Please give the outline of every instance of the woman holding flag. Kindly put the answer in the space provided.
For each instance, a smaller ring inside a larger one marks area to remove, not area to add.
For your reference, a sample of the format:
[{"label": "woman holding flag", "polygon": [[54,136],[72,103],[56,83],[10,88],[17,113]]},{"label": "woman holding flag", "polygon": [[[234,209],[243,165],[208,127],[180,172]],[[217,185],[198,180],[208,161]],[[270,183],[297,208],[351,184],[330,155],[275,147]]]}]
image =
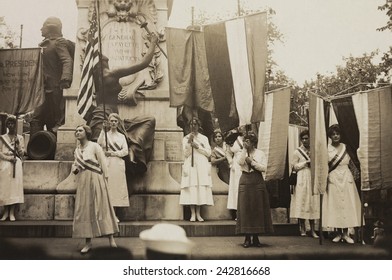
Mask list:
[{"label": "woman holding flag", "polygon": [[202,222],[205,220],[200,215],[201,205],[214,205],[212,194],[211,165],[208,160],[211,154],[211,149],[207,137],[203,135],[199,132],[200,122],[198,118],[194,117],[189,121],[191,132],[183,138],[182,145],[183,143],[184,160],[181,183],[180,200],[180,205],[190,205],[191,215],[190,221],[193,222],[197,221]]},{"label": "woman holding flag", "polygon": [[322,215],[323,227],[338,228],[338,235],[331,241],[336,242],[344,241],[350,244],[354,244],[354,240],[348,235],[348,228],[361,226],[361,204],[358,192],[354,180],[353,176],[348,166],[350,159],[349,155],[347,153],[345,144],[340,142],[341,136],[339,125],[335,124],[328,128],[328,136],[331,140],[331,144],[328,145],[329,170],[327,190],[323,197],[322,210]]},{"label": "woman holding flag", "polygon": [[[104,150],[108,166],[108,189],[110,198],[113,207],[129,207],[129,201],[125,170],[125,163],[122,158],[128,155],[128,148],[127,141],[124,135],[118,131],[118,127],[123,123],[117,113],[111,113],[108,118],[108,123],[105,121],[103,125],[104,129],[102,130],[97,142]],[[108,128],[110,129],[105,132]],[[106,144],[106,139],[107,141],[107,147]]]},{"label": "woman holding flag", "polygon": [[92,133],[91,128],[86,125],[81,125],[76,128],[75,135],[79,143],[74,154],[75,160],[71,171],[76,175],[76,184],[77,188],[75,202],[73,229],[73,238],[86,238],[86,243],[81,252],[83,254],[89,252],[92,246],[91,238],[103,236],[109,236],[110,247],[117,247],[113,237],[113,234],[119,231],[114,210],[110,200],[107,186],[108,174],[106,159],[103,151],[99,144],[90,141]]},{"label": "woman holding flag", "polygon": [[4,206],[4,212],[1,221],[5,221],[9,217],[10,221],[15,221],[15,205],[24,202],[23,183],[23,179],[22,160],[24,152],[24,141],[22,136],[17,134],[16,128],[17,120],[14,115],[9,115],[6,119],[5,124],[8,129],[8,133],[0,136],[0,206]]}]

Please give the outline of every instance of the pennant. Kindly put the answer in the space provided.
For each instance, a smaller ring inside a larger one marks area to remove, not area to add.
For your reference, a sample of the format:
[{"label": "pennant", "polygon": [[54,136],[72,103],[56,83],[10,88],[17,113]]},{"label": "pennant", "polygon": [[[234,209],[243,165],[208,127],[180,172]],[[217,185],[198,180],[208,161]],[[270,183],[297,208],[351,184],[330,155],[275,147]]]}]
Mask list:
[{"label": "pennant", "polygon": [[313,190],[314,195],[320,194],[324,194],[326,190],[328,173],[328,159],[327,140],[325,118],[324,105],[324,101],[320,98],[313,94],[309,94],[309,123],[310,145],[311,169],[311,174]]},{"label": "pennant", "polygon": [[290,95],[290,88],[286,87],[278,90],[267,92],[265,99],[266,110],[265,111],[265,118],[264,122],[261,122],[259,128],[259,137],[258,148],[262,150],[265,154],[267,159],[267,169],[265,173],[265,180],[268,181],[276,179],[281,179],[284,177],[288,139],[289,123]]},{"label": "pennant", "polygon": [[361,188],[365,191],[377,189],[387,189],[392,187],[392,147],[391,143],[392,135],[392,97],[391,86],[381,88],[358,93],[352,96],[356,118],[358,124],[360,137],[359,142],[358,156],[361,166]]}]

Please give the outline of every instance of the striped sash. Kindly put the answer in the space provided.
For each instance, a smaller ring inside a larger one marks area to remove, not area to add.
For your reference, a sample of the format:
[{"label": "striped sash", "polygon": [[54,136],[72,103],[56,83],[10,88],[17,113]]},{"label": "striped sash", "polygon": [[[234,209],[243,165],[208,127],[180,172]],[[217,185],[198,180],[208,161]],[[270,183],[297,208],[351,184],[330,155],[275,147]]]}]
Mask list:
[{"label": "striped sash", "polygon": [[239,146],[242,150],[243,148],[243,143],[241,143],[241,142],[238,137],[236,140],[236,142]]},{"label": "striped sash", "polygon": [[81,169],[85,170],[89,170],[96,173],[101,174],[103,174],[103,172],[99,164],[98,163],[91,160],[84,160],[80,149],[78,148],[75,153],[75,159],[77,164]]},{"label": "striped sash", "polygon": [[298,146],[298,150],[300,153],[305,159],[305,160],[309,161],[307,160],[310,160],[309,156],[307,155],[305,151],[304,151],[299,147]]},{"label": "striped sash", "polygon": [[215,153],[219,156],[221,157],[225,157],[226,155],[225,150],[222,148],[218,146],[217,145],[214,149]]},{"label": "striped sash", "polygon": [[0,138],[6,147],[14,154],[20,159],[21,159],[21,158],[17,151],[16,152],[14,148],[13,145],[15,146],[15,142],[14,141],[10,143],[5,137],[5,135],[1,135]]},{"label": "striped sash", "polygon": [[340,153],[335,155],[328,163],[329,171],[329,173],[333,171],[340,163],[343,160],[347,153],[346,148],[344,145],[343,148],[340,152]]},{"label": "striped sash", "polygon": [[107,136],[107,141],[109,149],[112,151],[117,152],[115,151],[120,151],[121,149],[121,148],[116,142],[112,142],[110,138],[108,137]]}]

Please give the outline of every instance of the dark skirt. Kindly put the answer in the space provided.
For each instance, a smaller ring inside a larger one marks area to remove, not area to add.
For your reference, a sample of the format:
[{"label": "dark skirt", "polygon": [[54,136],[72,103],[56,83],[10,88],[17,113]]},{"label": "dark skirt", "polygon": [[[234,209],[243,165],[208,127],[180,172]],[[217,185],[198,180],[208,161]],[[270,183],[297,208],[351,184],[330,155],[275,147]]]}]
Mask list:
[{"label": "dark skirt", "polygon": [[272,233],[273,229],[268,192],[266,188],[264,180],[260,172],[247,173],[243,172],[240,179],[239,185],[238,198],[237,215],[236,234],[251,234]]}]

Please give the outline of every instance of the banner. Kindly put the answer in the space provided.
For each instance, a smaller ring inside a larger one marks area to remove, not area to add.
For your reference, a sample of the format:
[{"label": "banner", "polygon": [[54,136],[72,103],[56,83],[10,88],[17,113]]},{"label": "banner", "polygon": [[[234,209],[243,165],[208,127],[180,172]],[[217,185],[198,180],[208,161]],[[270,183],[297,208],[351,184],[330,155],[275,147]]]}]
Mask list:
[{"label": "banner", "polygon": [[43,87],[42,58],[40,47],[28,49],[0,49],[0,112],[5,112],[11,114],[23,114],[32,111],[37,107],[42,104],[44,100]]},{"label": "banner", "polygon": [[199,31],[188,30],[173,28],[166,28],[169,78],[170,102],[170,106],[174,107],[185,106],[193,108],[198,107],[206,111],[212,111],[214,107],[213,100],[211,94],[211,89],[206,58],[204,38],[204,34]]},{"label": "banner", "polygon": [[359,148],[357,152],[361,167],[361,187],[363,191],[378,189],[386,189],[392,187],[392,147],[391,143],[392,135],[392,95],[391,86],[380,88],[358,93],[352,96],[356,118],[359,129]]},{"label": "banner", "polygon": [[328,174],[328,159],[327,140],[325,120],[324,103],[322,99],[318,97],[313,94],[309,94],[309,122],[310,144],[311,170],[311,174],[313,190],[314,195],[320,194],[324,194],[326,190]]},{"label": "banner", "polygon": [[[237,126],[259,122],[264,120],[264,87],[267,58],[267,18],[266,13],[258,13],[240,18],[226,21],[221,23],[213,24],[204,26],[206,52],[210,81],[215,108],[215,112],[222,130],[227,131]],[[233,126],[233,120],[238,119],[238,124]]]},{"label": "banner", "polygon": [[290,97],[290,87],[285,88],[279,89],[272,91],[266,93],[265,102],[265,121],[260,123],[258,139],[259,139],[258,148],[265,153],[267,160],[267,169],[265,173],[265,181],[283,179],[285,170],[289,125]]}]

